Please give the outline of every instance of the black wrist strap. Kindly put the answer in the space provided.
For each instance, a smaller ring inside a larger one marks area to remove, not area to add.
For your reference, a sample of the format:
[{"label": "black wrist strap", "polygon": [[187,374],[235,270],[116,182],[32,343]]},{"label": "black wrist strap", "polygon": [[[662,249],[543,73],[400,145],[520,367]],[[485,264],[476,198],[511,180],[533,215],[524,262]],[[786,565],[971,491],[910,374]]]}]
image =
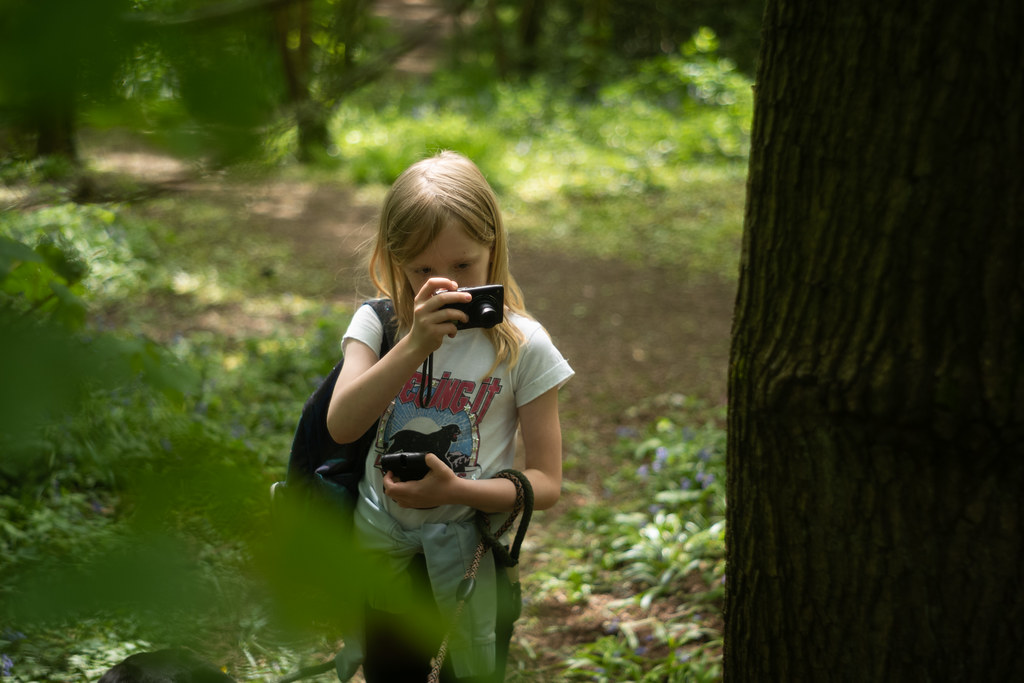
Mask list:
[{"label": "black wrist strap", "polygon": [[421,369],[421,380],[418,393],[418,400],[420,407],[425,408],[429,406],[433,393],[433,367],[434,363],[433,354],[432,352],[425,360]]}]

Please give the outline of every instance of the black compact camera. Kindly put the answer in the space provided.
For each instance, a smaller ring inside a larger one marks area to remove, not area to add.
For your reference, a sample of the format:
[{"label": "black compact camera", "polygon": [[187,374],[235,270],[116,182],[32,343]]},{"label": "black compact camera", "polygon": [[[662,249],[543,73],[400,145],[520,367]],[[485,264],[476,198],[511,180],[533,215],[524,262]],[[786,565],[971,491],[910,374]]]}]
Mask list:
[{"label": "black compact camera", "polygon": [[504,315],[504,289],[502,285],[482,285],[484,286],[460,288],[456,291],[471,293],[473,298],[470,302],[451,304],[443,308],[453,308],[465,312],[470,319],[466,322],[456,322],[457,329],[484,328],[490,328],[502,322]]},{"label": "black compact camera", "polygon": [[426,453],[420,452],[400,452],[381,455],[380,466],[385,473],[391,472],[402,481],[409,481],[420,480],[430,471],[425,461]]}]

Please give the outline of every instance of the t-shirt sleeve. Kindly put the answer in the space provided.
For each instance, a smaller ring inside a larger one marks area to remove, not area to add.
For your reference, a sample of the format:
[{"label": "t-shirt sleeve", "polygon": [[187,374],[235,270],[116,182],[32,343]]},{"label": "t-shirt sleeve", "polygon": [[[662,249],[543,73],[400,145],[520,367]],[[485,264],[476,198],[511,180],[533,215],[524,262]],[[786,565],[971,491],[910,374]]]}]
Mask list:
[{"label": "t-shirt sleeve", "polygon": [[341,345],[343,354],[346,344],[351,340],[358,340],[379,354],[383,338],[383,323],[370,305],[361,305],[353,316],[351,321],[342,338]]},{"label": "t-shirt sleeve", "polygon": [[562,387],[574,374],[568,362],[561,354],[543,328],[539,324],[530,333],[524,346],[517,364],[513,371],[516,381],[516,406],[521,407],[552,389]]}]

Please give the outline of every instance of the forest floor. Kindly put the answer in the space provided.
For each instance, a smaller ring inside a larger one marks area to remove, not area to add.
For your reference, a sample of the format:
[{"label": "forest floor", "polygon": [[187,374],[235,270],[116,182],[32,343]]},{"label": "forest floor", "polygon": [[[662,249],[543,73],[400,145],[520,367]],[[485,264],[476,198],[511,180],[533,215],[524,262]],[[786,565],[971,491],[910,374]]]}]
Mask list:
[{"label": "forest floor", "polygon": [[[536,515],[524,554],[524,571],[530,572],[531,548],[564,547],[572,533],[565,512],[575,506],[600,502],[606,495],[603,479],[618,464],[612,452],[623,430],[638,434],[685,396],[714,407],[725,404],[728,349],[735,284],[721,280],[691,277],[683,270],[554,251],[535,244],[517,244],[514,224],[510,226],[513,272],[523,289],[529,310],[544,324],[577,373],[562,391],[561,410],[567,450],[566,492],[556,509]],[[108,151],[93,161],[94,167],[172,189],[175,200],[215,205],[237,217],[237,223],[255,243],[262,239],[287,244],[288,261],[277,264],[276,270],[309,274],[324,301],[354,306],[373,294],[366,277],[364,245],[373,237],[379,197],[336,181],[281,177],[245,180],[189,176],[188,170],[172,161],[132,151]],[[517,628],[513,657],[531,652],[531,666],[551,670],[572,653],[573,646],[598,639],[613,620],[641,619],[653,615],[612,610],[618,595],[593,595],[583,604],[572,604],[556,595],[530,604]],[[210,331],[235,336],[255,335],[290,325],[285,311],[254,315],[238,306],[220,306],[215,312],[190,321],[173,321],[169,329]]]}]

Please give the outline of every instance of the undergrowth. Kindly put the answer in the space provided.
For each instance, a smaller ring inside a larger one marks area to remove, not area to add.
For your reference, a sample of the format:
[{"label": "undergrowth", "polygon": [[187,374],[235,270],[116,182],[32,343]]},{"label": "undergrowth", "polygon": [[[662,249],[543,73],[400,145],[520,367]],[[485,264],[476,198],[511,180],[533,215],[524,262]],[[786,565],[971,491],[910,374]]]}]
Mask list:
[{"label": "undergrowth", "polygon": [[[546,547],[533,547],[536,568],[526,583],[537,613],[553,603],[577,608],[578,613],[591,612],[597,620],[587,624],[589,640],[570,655],[560,679],[612,681],[715,680],[720,673],[721,639],[720,607],[724,588],[725,443],[722,408],[709,408],[680,397],[677,409],[651,427],[648,434],[622,438],[615,451],[619,469],[605,477],[605,490],[594,500],[568,509]],[[527,650],[526,657],[537,659],[537,653]]]}]

